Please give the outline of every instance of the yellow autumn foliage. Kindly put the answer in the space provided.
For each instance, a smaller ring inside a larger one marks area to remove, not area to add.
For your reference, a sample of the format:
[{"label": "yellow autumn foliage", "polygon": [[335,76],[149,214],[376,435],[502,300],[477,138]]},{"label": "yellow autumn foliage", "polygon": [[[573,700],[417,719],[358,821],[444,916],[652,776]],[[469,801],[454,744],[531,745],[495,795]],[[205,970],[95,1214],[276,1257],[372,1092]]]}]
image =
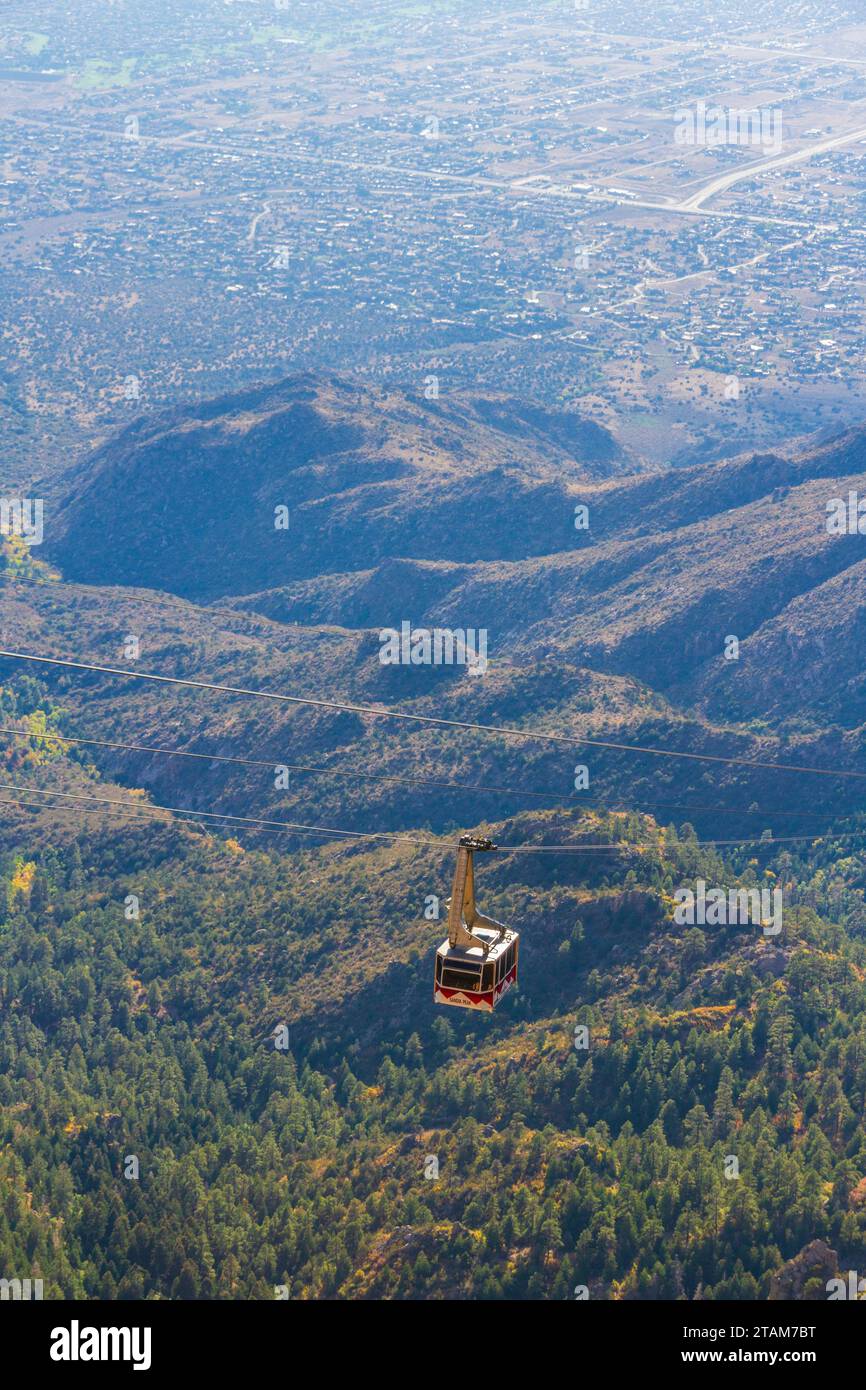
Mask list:
[{"label": "yellow autumn foliage", "polygon": [[17,864],[11,880],[11,888],[13,897],[20,893],[29,895],[36,872],[36,864],[32,861],[22,861]]}]

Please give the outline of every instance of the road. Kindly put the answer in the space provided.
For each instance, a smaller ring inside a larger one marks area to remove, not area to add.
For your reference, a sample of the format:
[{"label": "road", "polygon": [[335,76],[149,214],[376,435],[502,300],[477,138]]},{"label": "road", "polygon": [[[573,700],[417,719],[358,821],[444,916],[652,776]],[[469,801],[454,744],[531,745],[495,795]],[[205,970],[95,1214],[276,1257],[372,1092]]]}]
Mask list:
[{"label": "road", "polygon": [[[638,197],[627,200],[614,196],[602,185],[595,185],[598,208],[608,204],[663,213],[731,219],[783,226],[837,230],[837,224],[759,214],[703,208],[703,203],[722,189],[771,169],[810,158],[826,150],[866,138],[866,127],[818,143],[784,156],[756,162],[740,171],[714,180],[682,202],[654,201]],[[585,194],[558,185],[551,187],[528,184],[509,178],[496,178],[467,173],[458,174],[439,170],[304,152],[292,148],[287,157],[300,164],[329,165],[361,171],[429,181],[433,185],[453,185],[462,198],[472,196],[472,189],[482,194],[497,192],[585,203]],[[121,132],[14,115],[5,118],[16,124],[62,130],[89,138],[128,143],[132,149],[136,145],[170,148],[179,152],[228,154],[235,158],[274,158],[273,150],[263,147],[240,146],[207,138],[201,140],[199,130],[180,136],[141,135],[133,143]],[[848,229],[852,235],[866,235],[865,229]],[[273,199],[285,190],[271,189]]]},{"label": "road", "polygon": [[672,211],[693,212],[699,210],[708,199],[740,182],[753,179],[775,169],[789,166],[809,159],[817,155],[866,138],[866,128],[861,128],[818,142],[783,156],[774,156],[754,162],[744,168],[713,180],[688,198],[670,206]]}]

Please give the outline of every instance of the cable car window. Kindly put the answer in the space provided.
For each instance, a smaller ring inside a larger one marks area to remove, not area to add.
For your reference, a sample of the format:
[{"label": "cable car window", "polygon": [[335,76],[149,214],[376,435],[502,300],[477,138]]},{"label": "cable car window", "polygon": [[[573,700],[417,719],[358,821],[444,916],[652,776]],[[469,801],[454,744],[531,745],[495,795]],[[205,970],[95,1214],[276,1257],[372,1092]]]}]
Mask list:
[{"label": "cable car window", "polygon": [[482,985],[483,990],[489,990],[493,987],[494,979],[494,967],[491,963],[483,968]]},{"label": "cable car window", "polygon": [[469,972],[447,968],[443,971],[442,984],[446,987],[473,991],[477,991],[479,987],[479,975],[477,971]]},{"label": "cable car window", "polygon": [[443,962],[449,969],[477,977],[479,977],[481,972],[481,962],[450,958],[446,957]]}]

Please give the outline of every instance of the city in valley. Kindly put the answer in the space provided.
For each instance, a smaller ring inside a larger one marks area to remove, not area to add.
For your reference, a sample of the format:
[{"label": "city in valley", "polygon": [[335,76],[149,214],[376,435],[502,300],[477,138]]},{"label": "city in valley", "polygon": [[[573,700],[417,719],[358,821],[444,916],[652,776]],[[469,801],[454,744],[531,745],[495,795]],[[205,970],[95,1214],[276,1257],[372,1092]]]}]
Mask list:
[{"label": "city in valley", "polygon": [[485,387],[590,413],[645,464],[694,462],[849,423],[861,413],[865,367],[857,332],[864,310],[864,162],[866,158],[866,31],[834,0],[792,8],[779,0],[717,11],[698,0],[635,10],[626,0],[553,0],[536,7],[451,0],[433,6],[378,0],[321,5],[270,0],[227,0],[198,15],[182,0],[79,4],[60,25],[51,2],[15,0],[4,8],[0,246],[3,266],[2,413],[9,465],[22,480],[54,468],[140,412],[301,369],[340,368],[425,395]]}]

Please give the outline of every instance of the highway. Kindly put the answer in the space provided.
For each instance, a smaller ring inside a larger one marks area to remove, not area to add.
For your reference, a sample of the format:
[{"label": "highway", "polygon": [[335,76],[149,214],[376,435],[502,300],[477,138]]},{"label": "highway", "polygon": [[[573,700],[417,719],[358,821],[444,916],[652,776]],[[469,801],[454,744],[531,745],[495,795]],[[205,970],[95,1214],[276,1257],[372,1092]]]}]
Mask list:
[{"label": "highway", "polygon": [[740,182],[753,179],[775,169],[789,166],[809,159],[817,155],[866,138],[865,127],[823,140],[783,156],[773,156],[750,164],[742,169],[714,179],[688,198],[671,206],[671,211],[692,212],[699,210],[708,199]]}]

